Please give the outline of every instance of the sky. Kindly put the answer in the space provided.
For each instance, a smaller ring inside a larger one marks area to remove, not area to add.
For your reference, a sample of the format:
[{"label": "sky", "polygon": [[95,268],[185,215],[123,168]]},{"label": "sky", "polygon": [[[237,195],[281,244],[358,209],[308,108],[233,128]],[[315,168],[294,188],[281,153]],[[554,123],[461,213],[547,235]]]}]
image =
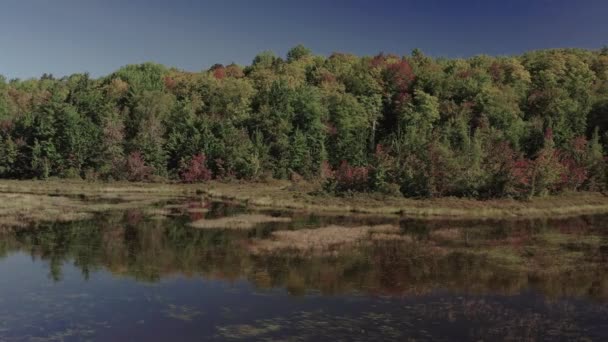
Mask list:
[{"label": "sky", "polygon": [[608,44],[608,0],[441,0],[222,0],[215,1],[168,0],[3,0],[0,12],[0,73],[8,78],[38,77],[44,73],[51,73],[57,77],[80,72],[87,72],[96,77],[111,73],[123,65],[151,61],[191,71],[206,69],[216,63],[228,64],[233,62],[247,66],[260,51],[270,50],[282,56],[294,45],[303,44],[318,54],[328,55],[334,52],[346,52],[361,55],[374,55],[380,52],[406,54],[417,47],[430,56],[465,57],[479,54],[510,55],[536,49],[570,47],[597,49]]}]

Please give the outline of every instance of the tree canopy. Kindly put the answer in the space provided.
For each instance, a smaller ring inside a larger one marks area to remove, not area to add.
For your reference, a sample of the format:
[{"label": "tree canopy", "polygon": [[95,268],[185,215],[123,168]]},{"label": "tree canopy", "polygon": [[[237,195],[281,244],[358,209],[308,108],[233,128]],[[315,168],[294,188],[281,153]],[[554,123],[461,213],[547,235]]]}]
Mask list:
[{"label": "tree canopy", "polygon": [[40,79],[10,80],[0,76],[0,178],[76,177],[86,179],[142,180],[175,179],[187,182],[234,178],[252,180],[264,177],[307,179],[321,182],[331,192],[378,191],[407,196],[529,197],[567,190],[603,190],[607,187],[606,149],[608,142],[608,56],[604,50],[562,49],[536,51],[509,57],[476,56],[466,59],[432,58],[417,50],[406,56],[387,54],[360,57],[336,52],[328,57],[315,55],[307,48],[298,44],[282,58],[267,50],[254,57],[251,66],[217,64],[200,72],[187,72],[152,63],[126,66],[107,76],[95,79],[84,73],[58,78],[45,74]]}]

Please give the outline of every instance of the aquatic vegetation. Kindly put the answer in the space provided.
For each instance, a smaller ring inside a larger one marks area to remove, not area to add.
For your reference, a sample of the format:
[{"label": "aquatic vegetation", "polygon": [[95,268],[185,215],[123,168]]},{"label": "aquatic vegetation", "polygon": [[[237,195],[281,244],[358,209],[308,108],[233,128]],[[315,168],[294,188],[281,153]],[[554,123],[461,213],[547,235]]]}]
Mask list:
[{"label": "aquatic vegetation", "polygon": [[[187,227],[190,214],[180,211],[159,221],[146,209],[132,209],[96,215],[94,220],[51,224],[39,224],[36,230],[6,231],[2,236],[2,250],[5,256],[19,249],[49,261],[51,279],[62,280],[61,263],[72,261],[81,267],[84,277],[98,269],[106,269],[114,274],[148,282],[156,282],[164,277],[175,274],[199,275],[207,279],[230,281],[246,279],[259,288],[286,288],[292,295],[302,295],[315,290],[333,294],[361,291],[386,295],[420,294],[443,288],[478,293],[496,292],[510,294],[541,284],[551,295],[560,296],[571,293],[608,299],[607,273],[608,249],[604,238],[597,235],[596,228],[606,222],[601,218],[534,221],[469,221],[403,221],[401,226],[362,216],[362,225],[348,216],[305,215],[293,212],[266,214],[251,212],[243,214],[243,209],[229,204],[205,203],[209,211],[205,215],[216,229]],[[578,225],[581,234],[560,233],[567,224]],[[216,224],[237,217],[232,226],[242,228],[224,229]],[[561,284],[559,289],[548,286],[554,280]],[[249,218],[246,224],[241,222],[244,216]]]},{"label": "aquatic vegetation", "polygon": [[271,333],[277,332],[282,328],[278,324],[274,324],[270,322],[266,323],[262,322],[256,326],[245,324],[222,327],[218,327],[218,334],[224,338],[231,339],[244,339],[259,338],[264,335]]},{"label": "aquatic vegetation", "polygon": [[152,217],[152,218],[159,219],[164,219],[172,214],[170,210],[163,208],[156,208],[152,207],[145,210],[145,214]]},{"label": "aquatic vegetation", "polygon": [[197,316],[202,315],[200,311],[194,308],[187,306],[179,306],[172,304],[170,304],[165,312],[168,317],[178,320],[189,322],[196,318]]},{"label": "aquatic vegetation", "polygon": [[461,237],[463,233],[463,229],[459,228],[447,228],[445,229],[441,229],[433,230],[430,234],[431,238],[433,238],[441,240],[453,241],[460,238]]},{"label": "aquatic vegetation", "polygon": [[80,201],[71,199],[66,197],[54,197],[37,195],[21,194],[6,194],[0,193],[0,227],[20,227],[27,226],[29,223],[43,220],[48,221],[56,221],[60,222],[90,218],[92,213],[88,210],[84,210],[82,203]]},{"label": "aquatic vegetation", "polygon": [[[566,336],[595,336],[583,319],[587,313],[601,318],[608,300],[608,248],[605,216],[517,221],[400,219],[366,215],[344,215],[271,210],[259,211],[233,204],[189,199],[121,209],[122,202],[102,203],[119,205],[115,211],[91,212],[92,219],[62,222],[39,222],[34,229],[3,230],[0,240],[0,341],[17,336],[52,336],[57,339],[94,339],[126,322],[143,334],[164,325],[179,326],[183,333],[205,331],[205,336],[233,340],[275,340],[294,335],[307,339],[331,336],[338,340],[352,337],[352,330],[372,321],[358,336],[362,340],[443,337],[434,327],[438,324],[468,324],[474,320],[474,329],[462,329],[461,336],[529,338],[548,331]],[[1,267],[16,260],[41,266],[8,273]],[[14,286],[22,273],[33,273],[43,279]],[[69,201],[97,203],[76,197],[58,196],[60,202]],[[107,315],[106,307],[122,307],[100,321],[94,315]],[[211,221],[209,228],[190,227],[191,222]],[[65,318],[71,322],[58,328],[51,323]],[[574,302],[585,310],[556,306]],[[107,288],[112,295],[99,296],[95,290]],[[416,326],[418,318],[432,323],[427,327]],[[31,322],[48,330],[29,331]],[[16,302],[20,310],[2,311]],[[23,287],[28,295],[11,296]],[[76,286],[76,291],[62,291],[64,286]],[[6,330],[21,325],[22,331]],[[87,291],[80,286],[86,280]],[[533,321],[524,323],[520,316]],[[47,293],[57,291],[54,297]]]},{"label": "aquatic vegetation", "polygon": [[572,217],[588,214],[599,214],[608,212],[608,197],[599,193],[566,193],[549,197],[535,198],[528,201],[519,201],[511,199],[497,199],[484,201],[449,197],[430,199],[412,199],[387,195],[353,193],[351,196],[340,197],[323,195],[315,184],[302,182],[296,184],[284,181],[265,182],[244,184],[236,183],[223,183],[215,182],[205,185],[202,190],[206,196],[216,200],[238,201],[254,207],[305,210],[313,212],[363,213],[417,218],[461,220],[482,219],[507,219],[516,220],[538,218]]},{"label": "aquatic vegetation", "polygon": [[[2,180],[0,184],[0,226],[4,229],[11,227],[26,227],[33,223],[46,222],[64,222],[91,218],[93,214],[115,210],[125,210],[135,208],[142,208],[147,210],[158,210],[152,206],[161,202],[179,199],[194,195],[195,190],[175,186],[159,185],[153,186],[142,184],[109,184],[76,182],[62,182],[8,181]],[[162,212],[157,211],[156,215]]]},{"label": "aquatic vegetation", "polygon": [[288,217],[277,217],[268,215],[256,214],[245,214],[243,215],[230,216],[214,219],[203,219],[192,222],[190,226],[201,229],[250,229],[260,224],[275,222],[288,222],[292,219]]},{"label": "aquatic vegetation", "polygon": [[0,193],[0,227],[26,227],[33,223],[45,222],[63,222],[87,219],[93,217],[93,214],[105,212],[113,210],[125,210],[131,208],[135,208],[148,207],[147,212],[158,216],[163,212],[149,206],[166,199],[163,198],[153,198],[141,195],[139,196],[121,197],[121,201],[109,201],[106,199],[98,199],[94,200],[77,197],[15,193]]},{"label": "aquatic vegetation", "polygon": [[385,238],[391,234],[399,233],[399,227],[388,225],[381,225],[379,226],[368,226],[352,227],[330,226],[313,229],[302,229],[290,231],[284,230],[273,232],[271,239],[266,239],[257,241],[253,244],[252,251],[255,253],[270,253],[280,251],[295,251],[309,253],[323,253],[330,252],[372,237],[377,234],[381,234],[381,238]]},{"label": "aquatic vegetation", "polygon": [[[256,183],[211,182],[207,184],[194,185],[154,183],[100,183],[77,181],[22,181],[0,180],[0,193],[63,197],[85,202],[97,211],[149,206],[156,203],[163,202],[174,204],[176,200],[194,199],[198,197],[199,205],[189,209],[192,213],[209,208],[200,207],[201,199],[234,203],[238,207],[303,211],[328,215],[355,215],[364,214],[396,219],[406,217],[433,220],[447,219],[464,221],[473,219],[496,220],[501,219],[518,220],[536,218],[576,217],[585,214],[599,214],[608,212],[608,197],[598,193],[570,193],[544,198],[536,198],[526,202],[506,199],[482,201],[458,198],[443,198],[419,200],[376,194],[356,194],[344,197],[329,196],[318,193],[318,185],[304,182],[273,181]],[[22,210],[27,211],[34,210],[30,204],[24,202]],[[185,204],[178,204],[183,208]]]}]

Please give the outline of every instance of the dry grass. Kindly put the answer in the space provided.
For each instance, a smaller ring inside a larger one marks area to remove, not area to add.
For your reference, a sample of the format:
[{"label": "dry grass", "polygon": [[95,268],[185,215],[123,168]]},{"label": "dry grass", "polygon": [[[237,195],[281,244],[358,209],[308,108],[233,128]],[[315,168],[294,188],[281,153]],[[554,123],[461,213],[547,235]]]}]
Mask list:
[{"label": "dry grass", "polygon": [[[83,200],[75,197],[41,195],[24,193],[0,193],[0,227],[25,227],[32,223],[57,221],[62,222],[91,218],[92,214],[112,210],[121,210],[135,208],[145,208],[154,204],[157,200],[147,197],[130,197],[119,202],[104,202]],[[168,215],[170,211],[156,208],[150,208],[145,210],[148,215],[159,217],[163,217]]]},{"label": "dry grass", "polygon": [[315,229],[303,229],[291,231],[277,231],[272,233],[272,238],[267,240],[258,240],[252,247],[252,252],[257,253],[269,253],[287,250],[313,254],[323,253],[335,251],[346,246],[352,245],[364,240],[367,240],[376,235],[384,240],[391,235],[396,238],[398,238],[399,227],[389,225],[346,227],[334,225]]},{"label": "dry grass", "polygon": [[186,208],[186,212],[191,213],[195,213],[204,214],[209,212],[209,209],[203,208]]},{"label": "dry grass", "polygon": [[582,192],[568,193],[542,198],[535,198],[529,201],[522,201],[510,199],[489,200],[485,201],[459,198],[412,199],[374,194],[356,194],[351,197],[338,197],[326,195],[313,195],[319,191],[319,185],[304,183],[295,184],[285,181],[272,181],[265,183],[209,183],[204,186],[203,192],[212,198],[233,200],[243,202],[253,206],[303,210],[325,212],[348,212],[403,216],[421,218],[480,219],[512,219],[550,217],[564,217],[591,214],[608,213],[608,197],[600,193]]},{"label": "dry grass", "polygon": [[434,230],[430,233],[431,237],[436,238],[442,240],[446,240],[451,241],[456,240],[462,236],[462,229],[460,228],[443,228],[445,229],[440,229]]},{"label": "dry grass", "polygon": [[15,226],[20,227],[25,226],[32,222],[45,221],[67,221],[90,218],[91,212],[83,212],[81,204],[77,201],[64,197],[54,197],[38,195],[20,194],[4,194],[0,193],[0,227]]},{"label": "dry grass", "polygon": [[0,180],[0,192],[11,193],[47,194],[68,195],[75,195],[98,196],[110,199],[115,198],[120,198],[127,196],[152,195],[166,197],[173,197],[181,195],[191,195],[197,192],[198,186],[181,184],[155,183],[111,182],[113,183],[79,181],[71,180],[50,180],[46,181],[32,180]]},{"label": "dry grass", "polygon": [[243,215],[231,216],[214,219],[203,219],[195,221],[190,224],[193,227],[201,229],[250,229],[259,224],[275,222],[290,222],[292,218],[284,217],[275,217],[267,215],[255,214],[245,214]]},{"label": "dry grass", "polygon": [[[119,202],[125,207],[142,207],[159,201],[190,197],[201,193],[213,199],[234,201],[256,207],[266,207],[332,213],[358,213],[412,217],[433,219],[438,218],[461,219],[509,219],[575,216],[585,214],[593,214],[608,213],[608,197],[599,193],[570,193],[544,198],[536,198],[530,201],[520,201],[508,199],[483,201],[457,198],[446,198],[419,200],[370,194],[358,194],[345,198],[326,195],[318,195],[319,185],[303,182],[295,184],[287,181],[272,181],[264,183],[227,183],[213,182],[195,185],[173,184],[159,184],[118,182],[114,183],[95,183],[80,181],[59,180],[49,181],[13,181],[1,180],[0,185],[0,193],[44,196],[48,195],[104,201],[109,203],[103,204],[91,202],[86,205],[95,205],[94,211],[114,209]],[[23,207],[10,209],[31,212],[25,216],[38,217],[28,206],[28,203],[22,203]],[[62,210],[64,215],[70,215],[70,210]]]},{"label": "dry grass", "polygon": [[414,241],[412,237],[408,235],[400,235],[393,233],[375,233],[371,234],[370,239],[374,241],[395,241],[408,242],[412,242]]},{"label": "dry grass", "polygon": [[166,219],[173,214],[170,210],[162,208],[158,208],[152,207],[153,208],[148,208],[144,210],[145,214],[153,219],[157,220],[161,220]]},{"label": "dry grass", "polygon": [[[69,221],[89,218],[95,213],[111,210],[138,208],[146,208],[157,202],[194,195],[196,188],[188,189],[179,185],[115,183],[110,184],[64,181],[13,181],[1,180],[0,185],[0,227],[23,227],[35,222],[52,221]],[[154,212],[153,214],[158,216],[166,212]]]},{"label": "dry grass", "polygon": [[200,203],[194,203],[196,204],[185,202],[178,204],[168,204],[163,206],[162,209],[170,213],[174,211],[179,212],[183,214],[187,213],[188,214],[205,214],[210,211],[208,208],[202,207]]}]

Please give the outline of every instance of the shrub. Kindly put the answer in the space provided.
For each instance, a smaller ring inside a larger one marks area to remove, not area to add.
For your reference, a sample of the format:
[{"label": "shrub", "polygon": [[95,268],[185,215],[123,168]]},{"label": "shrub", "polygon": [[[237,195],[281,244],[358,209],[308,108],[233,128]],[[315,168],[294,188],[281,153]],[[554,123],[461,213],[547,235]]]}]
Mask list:
[{"label": "shrub", "polygon": [[534,163],[528,159],[522,158],[513,162],[509,171],[509,180],[507,184],[506,193],[518,198],[523,198],[530,195],[532,185],[534,178]]},{"label": "shrub", "polygon": [[369,190],[369,167],[362,167],[351,166],[347,161],[343,161],[334,174],[335,186],[336,191],[341,192],[350,191],[363,192]]},{"label": "shrub", "polygon": [[587,180],[589,177],[589,173],[587,169],[587,140],[583,137],[579,137],[571,140],[566,149],[559,151],[559,159],[564,171],[561,176],[561,186],[570,190],[579,190]]},{"label": "shrub", "polygon": [[180,177],[183,182],[188,183],[202,182],[210,180],[212,178],[212,174],[211,170],[207,166],[207,162],[205,154],[197,154],[190,159],[189,162],[182,166],[182,169],[180,173]]},{"label": "shrub", "polygon": [[126,167],[127,179],[130,181],[144,181],[149,180],[154,170],[154,169],[146,164],[142,154],[138,151],[130,153],[126,161]]},{"label": "shrub", "polygon": [[563,166],[559,161],[559,152],[555,149],[553,139],[553,133],[551,129],[548,129],[545,134],[545,140],[543,148],[538,153],[535,160],[533,162],[533,177],[530,192],[530,196],[539,195],[543,196],[561,190],[560,182],[565,171]]}]

